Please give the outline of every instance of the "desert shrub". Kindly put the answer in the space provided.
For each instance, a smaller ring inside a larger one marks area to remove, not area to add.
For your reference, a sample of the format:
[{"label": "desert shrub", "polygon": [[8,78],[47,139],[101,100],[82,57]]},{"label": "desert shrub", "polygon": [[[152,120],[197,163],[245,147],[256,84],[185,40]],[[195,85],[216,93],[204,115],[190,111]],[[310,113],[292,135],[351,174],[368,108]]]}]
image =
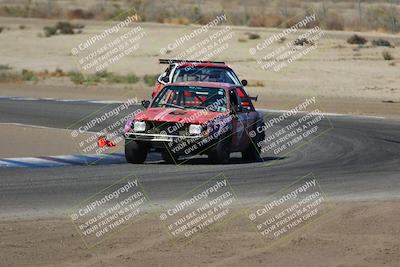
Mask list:
[{"label": "desert shrub", "polygon": [[74,24],[72,25],[74,29],[82,29],[86,26],[85,25],[77,23],[78,24]]},{"label": "desert shrub", "polygon": [[367,43],[367,39],[363,37],[356,34],[355,34],[351,36],[347,39],[347,43],[351,44],[355,44],[362,45],[366,43]]},{"label": "desert shrub", "polygon": [[383,59],[386,60],[393,60],[394,58],[392,54],[388,51],[383,51],[382,54]]},{"label": "desert shrub", "polygon": [[16,72],[14,71],[12,72],[5,69],[4,69],[0,71],[0,81],[4,82],[17,81],[37,81],[38,79],[38,77],[36,73],[35,72],[24,69],[20,72]]},{"label": "desert shrub", "polygon": [[19,29],[22,30],[26,29],[26,26],[24,25],[19,25]]},{"label": "desert shrub", "polygon": [[13,69],[7,64],[0,64],[0,70],[8,70]]},{"label": "desert shrub", "polygon": [[93,12],[84,10],[79,8],[77,9],[69,10],[67,13],[68,20],[69,19],[93,19],[94,17],[94,16]]},{"label": "desert shrub", "polygon": [[88,75],[88,80],[90,80],[90,82],[98,82],[105,81],[109,83],[130,83],[128,84],[136,83],[139,81],[139,77],[132,73],[127,75],[120,75],[105,71],[100,71],[102,72],[97,72],[93,75]]},{"label": "desert shrub", "polygon": [[192,20],[192,22],[198,23],[204,20],[204,17],[199,7],[197,6],[195,6],[191,11],[190,17]]},{"label": "desert shrub", "polygon": [[20,76],[21,77],[19,73],[14,72],[0,71],[0,82],[7,82],[16,81],[20,80]]},{"label": "desert shrub", "polygon": [[55,27],[50,26],[46,26],[44,27],[43,28],[44,32],[46,37],[50,37],[57,34],[57,28]]},{"label": "desert shrub", "polygon": [[247,42],[247,39],[243,38],[238,38],[238,42]]},{"label": "desert shrub", "polygon": [[298,38],[294,41],[294,45],[300,46],[309,45],[313,45],[314,43],[306,38]]},{"label": "desert shrub", "polygon": [[[51,76],[56,77],[61,77],[66,76],[66,74],[62,69],[58,68],[56,68],[55,71],[54,70],[51,74]],[[46,72],[48,73],[47,69],[46,71],[45,69],[45,74]]]},{"label": "desert shrub", "polygon": [[253,33],[247,33],[249,40],[253,40],[260,39],[261,38],[259,34]]},{"label": "desert shrub", "polygon": [[392,46],[392,44],[388,41],[384,39],[380,38],[376,40],[374,40],[372,41],[372,45],[377,46],[393,47]]},{"label": "desert shrub", "polygon": [[85,85],[100,83],[100,82],[115,83],[127,83],[129,84],[136,83],[140,80],[139,77],[132,73],[127,75],[120,75],[105,71],[103,71],[97,72],[93,74],[85,75],[81,72],[77,71],[70,71],[69,73],[68,71],[68,76],[73,83],[78,84],[87,84]]},{"label": "desert shrub", "polygon": [[5,27],[0,26],[0,33],[3,32],[4,28]]},{"label": "desert shrub", "polygon": [[112,83],[126,83],[123,81],[125,81],[124,77],[120,75],[112,74],[114,75],[109,75],[107,78],[107,82]]},{"label": "desert shrub", "polygon": [[58,22],[56,25],[57,30],[61,33],[59,34],[74,34],[74,30],[75,26],[68,22]]},{"label": "desert shrub", "polygon": [[154,86],[159,76],[158,74],[148,75],[147,74],[143,76],[143,79],[145,83],[149,86]]},{"label": "desert shrub", "polygon": [[132,73],[124,76],[125,78],[125,83],[131,83],[129,84],[136,83],[139,81],[139,77]]},{"label": "desert shrub", "polygon": [[37,81],[37,79],[36,74],[32,71],[28,71],[30,70],[23,69],[21,73],[21,80],[26,81]]},{"label": "desert shrub", "polygon": [[81,72],[75,71],[70,71],[69,73],[68,71],[68,76],[73,83],[76,84],[83,84],[85,81],[86,80],[84,76]]},{"label": "desert shrub", "polygon": [[107,71],[108,70],[105,70],[97,72],[96,71],[95,75],[100,78],[108,78],[112,75],[113,75],[112,73]]},{"label": "desert shrub", "polygon": [[[61,22],[61,21],[57,23],[56,26],[47,26],[43,27],[44,32],[46,37],[50,37],[54,35],[61,34],[72,34],[79,33],[83,32],[80,30],[85,27],[84,25],[80,24],[72,24],[68,22]],[[77,31],[75,30],[78,29]]]}]

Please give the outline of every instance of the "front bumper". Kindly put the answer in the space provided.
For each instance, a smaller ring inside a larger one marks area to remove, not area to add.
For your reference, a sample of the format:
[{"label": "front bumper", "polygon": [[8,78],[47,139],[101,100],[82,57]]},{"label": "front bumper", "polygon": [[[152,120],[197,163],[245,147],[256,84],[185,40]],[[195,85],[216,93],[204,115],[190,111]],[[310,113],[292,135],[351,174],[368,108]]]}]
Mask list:
[{"label": "front bumper", "polygon": [[215,143],[215,139],[208,143],[203,142],[208,139],[202,135],[184,135],[186,136],[178,135],[149,134],[147,133],[125,133],[124,135],[126,141],[137,141],[146,143],[149,148],[153,148],[159,151],[162,151],[166,149],[173,153],[177,155],[204,154],[206,154],[211,146],[211,145]]},{"label": "front bumper", "polygon": [[138,133],[125,133],[124,135],[125,139],[127,139],[139,141],[143,141],[164,142],[177,142],[185,140],[190,140],[201,139],[205,137],[202,135],[195,135],[191,136],[187,135],[182,136],[180,135],[170,135],[158,134]]}]

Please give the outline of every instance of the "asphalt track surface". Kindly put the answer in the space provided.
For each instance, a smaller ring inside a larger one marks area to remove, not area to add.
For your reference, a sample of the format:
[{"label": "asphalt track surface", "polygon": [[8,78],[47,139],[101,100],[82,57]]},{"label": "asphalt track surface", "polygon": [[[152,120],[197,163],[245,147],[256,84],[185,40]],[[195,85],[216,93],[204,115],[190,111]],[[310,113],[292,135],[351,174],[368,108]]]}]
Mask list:
[{"label": "asphalt track surface", "polygon": [[[313,173],[329,199],[335,200],[387,198],[398,197],[400,193],[400,122],[381,119],[341,116],[330,116],[330,123],[322,122],[320,131],[332,129],[283,157],[276,157],[272,155],[263,155],[263,160],[259,162],[244,162],[234,153],[229,164],[219,165],[210,165],[205,157],[192,159],[178,166],[164,163],[158,155],[150,155],[145,164],[121,164],[94,166],[73,166],[37,169],[21,168],[0,168],[0,208],[2,216],[25,216],[60,215],[79,202],[91,196],[128,175],[134,175],[139,178],[152,203],[157,206],[169,199],[174,199],[215,176],[221,173],[225,174],[241,202],[245,203],[263,200],[305,175]],[[75,128],[84,123],[81,119],[105,106],[105,104],[80,101],[20,100],[0,98],[0,123],[17,123],[58,128]],[[128,110],[119,115],[123,116],[133,110]],[[100,130],[101,125],[91,130]],[[112,104],[109,108],[120,104]]]}]

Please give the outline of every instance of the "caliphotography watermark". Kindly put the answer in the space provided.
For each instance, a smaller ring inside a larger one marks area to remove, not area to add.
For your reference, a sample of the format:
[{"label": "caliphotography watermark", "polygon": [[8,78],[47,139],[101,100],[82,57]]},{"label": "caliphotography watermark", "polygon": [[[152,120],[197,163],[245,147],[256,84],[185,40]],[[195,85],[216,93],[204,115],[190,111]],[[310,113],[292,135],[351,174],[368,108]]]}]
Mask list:
[{"label": "caliphotography watermark", "polygon": [[[248,134],[262,159],[265,156],[284,157],[304,145],[310,142],[333,128],[331,121],[321,109],[317,102],[316,97],[306,98],[306,99],[298,105],[287,111],[277,114],[266,113],[261,121],[256,124],[252,124],[247,128]],[[265,136],[263,140],[255,138],[261,134]]]},{"label": "caliphotography watermark", "polygon": [[195,64],[189,61],[208,61],[212,60],[220,55],[229,48],[229,42],[234,37],[235,33],[230,25],[222,25],[228,21],[227,14],[222,14],[217,16],[208,23],[202,26],[182,35],[173,41],[169,43],[164,47],[160,48],[160,54],[165,55],[170,54],[170,56],[183,61],[188,60],[188,65],[185,70],[190,70]]},{"label": "caliphotography watermark", "polygon": [[294,25],[270,36],[259,42],[256,46],[249,49],[249,54],[255,58],[258,65],[262,70],[278,72],[287,67],[291,64],[299,60],[308,55],[313,51],[317,49],[321,38],[325,36],[325,32],[318,26],[318,19],[316,13],[314,13],[305,15],[304,17],[295,17],[290,20]]},{"label": "caliphotography watermark", "polygon": [[[226,107],[226,99],[223,98],[216,101],[202,110],[194,112],[192,116],[188,117],[185,123],[185,120],[171,127],[166,127],[162,134],[173,135],[178,132],[180,133],[178,137],[172,138],[170,142],[164,144],[168,152],[175,161],[176,164],[182,164],[199,155],[212,153],[217,147],[221,141],[222,145],[229,146],[233,135],[242,133],[245,134],[245,127],[237,114],[233,113],[225,112],[214,115],[214,117],[205,124],[197,124],[197,133],[193,135],[190,131],[190,122],[199,120],[204,116],[209,117],[212,112],[221,107]],[[175,160],[179,156],[184,158],[180,161]]]},{"label": "caliphotography watermark", "polygon": [[217,224],[226,223],[232,216],[232,208],[237,202],[237,198],[225,175],[220,174],[185,194],[177,200],[164,207],[160,215],[160,222],[165,226],[167,231],[174,238],[176,247],[181,247],[187,244],[197,236],[210,230]]},{"label": "caliphotography watermark", "polygon": [[139,25],[134,24],[139,21],[140,17],[133,8],[129,10],[123,13],[125,18],[119,22],[111,21],[112,25],[103,31],[88,38],[71,49],[71,54],[77,57],[77,63],[83,71],[92,72],[99,72],[104,71],[109,67],[117,63],[124,57],[133,55],[137,50],[141,48],[141,41],[146,35],[146,31]]},{"label": "caliphotography watermark", "polygon": [[132,224],[139,219],[146,204],[148,204],[148,199],[138,179],[134,176],[129,176],[110,186],[71,209],[68,214],[85,244],[89,248],[94,247],[117,232]]},{"label": "caliphotography watermark", "polygon": [[[165,110],[156,115],[155,121],[147,121],[148,113],[143,113],[139,114],[135,117],[135,121],[139,121],[143,126],[143,131],[139,133],[131,129],[127,129],[126,134],[135,136],[135,138],[152,138],[159,142],[158,148],[164,153],[163,158],[174,164],[180,165],[199,155],[212,155],[219,149],[231,147],[231,143],[237,144],[246,134],[246,130],[243,122],[246,118],[246,114],[233,112],[230,106],[228,97],[224,88],[218,88],[211,90],[207,88],[192,88],[183,86],[165,88],[166,93],[154,100],[152,107],[165,106]],[[183,93],[185,96],[185,101],[178,102],[170,101],[173,97]],[[186,115],[183,117],[178,117],[179,121],[171,121],[175,116]],[[176,109],[180,104],[186,108]]]},{"label": "caliphotography watermark", "polygon": [[[74,141],[80,153],[85,155],[92,154],[100,156],[106,153],[110,153],[115,151],[117,146],[121,144],[124,140],[124,129],[127,121],[142,111],[137,97],[129,95],[125,97],[124,101],[107,104],[96,110],[68,127],[71,137]],[[94,162],[89,163],[93,164]]]},{"label": "caliphotography watermark", "polygon": [[249,210],[247,214],[248,218],[255,226],[256,230],[268,245],[272,245],[287,238],[307,225],[315,221],[319,218],[326,214],[332,209],[314,174],[310,173],[295,182],[286,188],[280,191],[267,200],[258,204]]},{"label": "caliphotography watermark", "polygon": [[167,53],[168,52],[172,52],[177,49],[182,47],[189,42],[197,37],[204,38],[204,34],[208,33],[211,29],[217,26],[222,24],[223,22],[227,22],[227,18],[226,14],[222,14],[217,16],[212,20],[206,24],[188,33],[186,33],[182,35],[176,39],[160,49],[160,53],[163,55]]}]

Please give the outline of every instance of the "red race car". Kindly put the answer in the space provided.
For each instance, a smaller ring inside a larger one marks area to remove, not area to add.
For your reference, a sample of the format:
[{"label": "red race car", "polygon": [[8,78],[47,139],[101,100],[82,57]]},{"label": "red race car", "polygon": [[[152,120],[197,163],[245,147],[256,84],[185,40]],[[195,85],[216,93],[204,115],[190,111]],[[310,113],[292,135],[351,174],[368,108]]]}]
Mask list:
[{"label": "red race car", "polygon": [[[127,121],[124,131],[125,141],[125,158],[130,163],[143,163],[150,149],[160,152],[164,161],[176,163],[179,157],[206,154],[213,163],[225,163],[229,161],[230,153],[235,152],[242,152],[242,159],[254,161],[259,158],[258,143],[264,140],[265,135],[263,130],[251,138],[247,132],[263,126],[262,116],[255,110],[251,99],[242,88],[230,83],[203,82],[168,83],[151,101],[143,101],[142,104],[146,109]],[[242,92],[242,97],[237,93]]]},{"label": "red race car", "polygon": [[213,61],[199,61],[187,60],[165,59],[159,59],[159,63],[168,65],[167,69],[158,77],[156,85],[151,97],[154,97],[166,84],[180,82],[191,82],[195,81],[202,82],[210,82],[229,83],[241,87],[247,85],[247,80],[240,81],[238,77],[235,73],[225,62]]}]

